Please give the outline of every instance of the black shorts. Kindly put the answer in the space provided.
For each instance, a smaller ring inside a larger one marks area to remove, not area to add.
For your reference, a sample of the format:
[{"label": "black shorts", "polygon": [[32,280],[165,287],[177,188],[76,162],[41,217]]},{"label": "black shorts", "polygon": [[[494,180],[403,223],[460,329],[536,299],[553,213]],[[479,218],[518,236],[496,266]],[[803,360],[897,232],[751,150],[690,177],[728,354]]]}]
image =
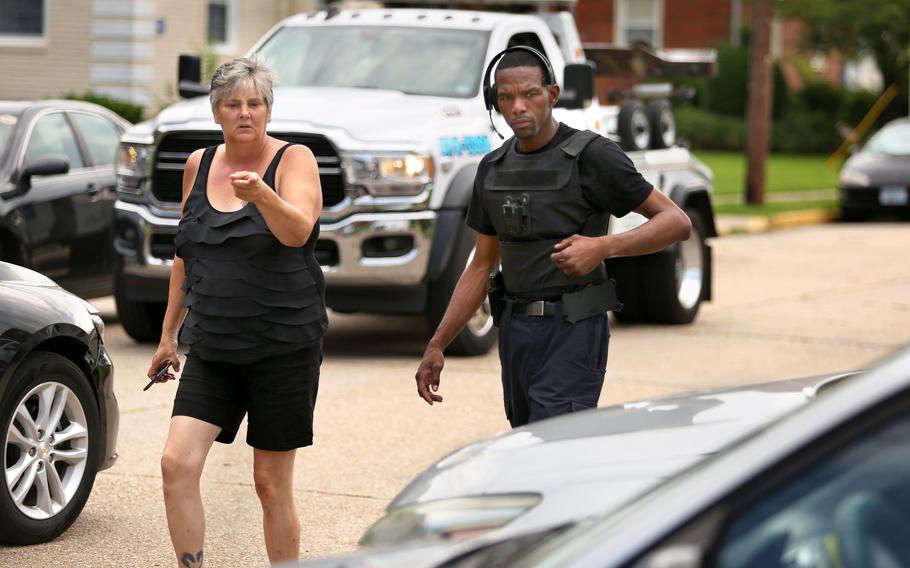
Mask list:
[{"label": "black shorts", "polygon": [[231,444],[235,437],[244,415],[248,415],[247,443],[254,448],[275,451],[284,451],[312,444],[314,407],[316,401],[322,352],[320,343],[286,355],[276,356],[249,364],[207,361],[188,353],[181,375],[171,416],[189,416],[220,427],[221,431],[215,441]]}]

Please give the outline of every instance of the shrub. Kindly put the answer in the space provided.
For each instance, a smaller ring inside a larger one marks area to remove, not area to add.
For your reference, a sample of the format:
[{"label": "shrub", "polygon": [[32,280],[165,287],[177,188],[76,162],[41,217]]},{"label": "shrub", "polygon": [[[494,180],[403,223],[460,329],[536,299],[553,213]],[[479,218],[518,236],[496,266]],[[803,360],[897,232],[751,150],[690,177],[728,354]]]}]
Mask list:
[{"label": "shrub", "polygon": [[142,121],[144,109],[139,105],[91,92],[87,92],[81,95],[73,93],[65,95],[64,98],[71,100],[79,100],[96,104],[107,108],[134,124]]},{"label": "shrub", "polygon": [[688,141],[693,148],[702,149],[733,150],[742,150],[744,146],[745,126],[743,119],[727,116],[688,106],[676,108],[675,114],[678,136]]},{"label": "shrub", "polygon": [[816,112],[791,112],[780,120],[775,122],[772,129],[771,149],[776,152],[797,153],[829,153],[837,149],[842,140],[836,129],[834,121],[824,113]]}]

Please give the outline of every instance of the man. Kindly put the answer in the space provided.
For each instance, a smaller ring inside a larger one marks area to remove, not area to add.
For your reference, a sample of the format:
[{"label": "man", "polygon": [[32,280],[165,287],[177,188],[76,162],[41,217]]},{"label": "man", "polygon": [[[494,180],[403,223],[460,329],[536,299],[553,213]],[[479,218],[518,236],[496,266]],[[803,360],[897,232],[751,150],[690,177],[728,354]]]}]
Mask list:
[{"label": "man", "polygon": [[[418,393],[429,405],[444,400],[437,392],[444,363],[443,351],[463,327],[487,295],[490,276],[501,265],[505,296],[499,320],[500,355],[506,416],[513,427],[597,405],[605,373],[609,333],[607,311],[618,307],[611,282],[607,279],[604,263],[606,258],[649,254],[690,236],[691,224],[688,216],[661,192],[645,181],[616,143],[593,133],[580,131],[557,122],[551,113],[560,93],[548,61],[536,50],[519,46],[496,55],[487,69],[484,85],[487,106],[500,112],[515,136],[484,157],[478,168],[466,223],[477,232],[476,252],[456,286],[443,319],[428,344],[416,375]],[[616,235],[606,234],[610,214],[621,217],[633,210],[649,220],[635,229]],[[499,59],[494,85],[487,87],[490,71]]]}]

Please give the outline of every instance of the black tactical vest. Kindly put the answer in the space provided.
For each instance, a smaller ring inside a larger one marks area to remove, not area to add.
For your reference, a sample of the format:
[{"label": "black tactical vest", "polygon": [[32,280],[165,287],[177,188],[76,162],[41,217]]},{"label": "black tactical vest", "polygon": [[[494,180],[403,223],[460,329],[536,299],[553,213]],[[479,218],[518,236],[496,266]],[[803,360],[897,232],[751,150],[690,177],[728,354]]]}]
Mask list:
[{"label": "black tactical vest", "polygon": [[606,272],[603,263],[589,274],[579,277],[569,277],[557,268],[550,256],[556,243],[570,235],[599,236],[606,234],[609,218],[609,212],[596,210],[584,196],[578,175],[577,158],[598,135],[589,131],[579,131],[556,148],[533,154],[520,154],[514,150],[516,142],[513,137],[493,153],[489,169],[484,180],[483,205],[495,229],[500,242],[502,270],[506,290],[513,295],[525,298],[547,298],[573,291],[587,284],[606,281]]}]

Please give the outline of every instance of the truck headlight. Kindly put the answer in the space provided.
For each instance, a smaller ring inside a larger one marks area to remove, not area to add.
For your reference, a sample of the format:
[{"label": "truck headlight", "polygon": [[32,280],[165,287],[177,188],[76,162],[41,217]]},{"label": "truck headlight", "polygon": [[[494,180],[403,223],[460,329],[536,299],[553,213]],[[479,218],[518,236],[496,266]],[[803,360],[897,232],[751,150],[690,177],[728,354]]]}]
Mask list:
[{"label": "truck headlight", "polygon": [[342,160],[347,184],[363,186],[372,196],[411,196],[419,194],[432,182],[434,171],[434,164],[431,156],[414,153],[343,153]]},{"label": "truck headlight", "polygon": [[431,538],[452,538],[472,536],[503,526],[526,512],[542,500],[538,494],[505,494],[446,499],[401,507],[390,512],[374,524],[360,540],[360,544],[368,546],[399,543],[411,540]]},{"label": "truck headlight", "polygon": [[127,143],[121,143],[118,147],[116,160],[117,184],[118,191],[131,194],[141,194],[145,186],[145,182],[150,174],[152,146],[147,144]]},{"label": "truck headlight", "polygon": [[868,187],[870,184],[870,179],[868,175],[857,170],[843,169],[840,173],[838,179],[838,184],[842,187]]}]

